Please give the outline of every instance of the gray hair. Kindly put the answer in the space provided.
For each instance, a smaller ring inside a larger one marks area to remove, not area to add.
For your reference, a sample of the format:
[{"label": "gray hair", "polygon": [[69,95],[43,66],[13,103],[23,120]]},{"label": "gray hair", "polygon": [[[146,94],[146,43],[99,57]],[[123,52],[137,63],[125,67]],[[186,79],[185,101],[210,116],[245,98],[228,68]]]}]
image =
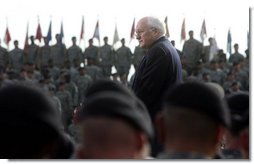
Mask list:
[{"label": "gray hair", "polygon": [[154,28],[158,30],[159,30],[159,31],[161,34],[162,35],[166,34],[165,33],[165,29],[163,24],[158,18],[152,17],[147,17],[147,23],[149,27]]}]

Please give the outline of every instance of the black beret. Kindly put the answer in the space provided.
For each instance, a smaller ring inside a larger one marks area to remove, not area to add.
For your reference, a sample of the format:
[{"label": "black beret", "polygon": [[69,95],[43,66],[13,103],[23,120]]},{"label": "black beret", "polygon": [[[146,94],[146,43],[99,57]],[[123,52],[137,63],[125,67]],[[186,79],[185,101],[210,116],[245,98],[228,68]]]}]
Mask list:
[{"label": "black beret", "polygon": [[216,91],[209,86],[204,83],[195,81],[189,81],[191,82],[187,82],[176,85],[170,88],[165,95],[164,100],[164,107],[170,107],[166,109],[170,110],[174,110],[174,108],[170,108],[171,106],[174,107],[182,107],[202,113],[208,116],[212,119],[221,124],[229,128],[231,123],[230,122],[230,114],[226,104],[222,98],[218,95]]},{"label": "black beret", "polygon": [[129,97],[125,95],[120,93],[114,92],[104,91],[106,92],[101,92],[97,94],[95,94],[89,97],[83,104],[81,108],[80,115],[81,119],[84,120],[87,118],[97,116],[102,116],[104,117],[120,119],[124,121],[134,128],[143,132],[147,134],[150,140],[153,136],[153,130],[151,121],[150,117],[146,108],[141,101],[136,100]]},{"label": "black beret", "polygon": [[231,129],[230,129],[232,134],[234,135],[238,135],[241,130],[248,126],[249,126],[249,93],[245,92],[240,92],[231,94],[228,96],[226,98],[227,103],[230,110],[231,116],[231,123],[232,121]]},{"label": "black beret", "polygon": [[113,80],[100,80],[96,81],[87,89],[85,93],[85,97],[88,97],[94,94],[104,91],[112,91],[124,94],[131,97],[135,97],[133,93],[133,92],[123,85],[121,83],[112,81]]},{"label": "black beret", "polygon": [[0,129],[1,133],[0,148],[0,156],[7,158],[38,158],[38,153],[40,154],[42,150],[41,149],[47,144],[61,140],[63,140],[61,130],[61,124],[60,119],[48,98],[42,92],[37,89],[24,86],[15,85],[11,85],[0,89]]}]

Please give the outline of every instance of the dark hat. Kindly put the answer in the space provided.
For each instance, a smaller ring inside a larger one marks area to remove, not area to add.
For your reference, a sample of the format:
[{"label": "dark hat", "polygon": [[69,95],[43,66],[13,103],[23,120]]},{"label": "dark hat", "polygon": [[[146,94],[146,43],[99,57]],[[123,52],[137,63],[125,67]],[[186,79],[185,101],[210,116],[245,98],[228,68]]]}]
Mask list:
[{"label": "dark hat", "polygon": [[100,92],[92,95],[86,99],[81,108],[80,115],[82,120],[86,119],[87,118],[97,116],[101,116],[111,118],[115,118],[120,119],[124,121],[134,128],[138,130],[142,131],[146,133],[150,139],[153,137],[153,130],[151,120],[147,110],[145,106],[137,99],[131,98],[130,96],[123,94],[119,92],[109,91],[102,91]]},{"label": "dark hat", "polygon": [[244,92],[240,92],[238,93],[234,93],[226,97],[226,99],[228,106],[230,110],[231,116],[231,123],[232,121],[231,129],[231,133],[234,135],[238,135],[240,131],[248,125],[249,125],[249,93]]},{"label": "dark hat", "polygon": [[204,114],[208,116],[212,119],[221,124],[229,128],[230,126],[230,114],[225,102],[221,98],[212,88],[204,83],[199,82],[195,81],[191,81],[176,85],[174,87],[170,88],[166,94],[164,99],[164,103],[165,107],[169,107],[168,110],[175,110],[174,107],[181,107],[199,112]]},{"label": "dark hat", "polygon": [[86,90],[85,97],[88,97],[92,95],[100,92],[109,91],[119,92],[132,97],[132,98],[134,97],[136,98],[133,92],[123,85],[117,82],[115,82],[111,80],[98,80],[95,82]]},{"label": "dark hat", "polygon": [[0,129],[1,133],[0,148],[0,155],[9,158],[38,158],[38,152],[40,155],[42,147],[46,145],[55,141],[61,140],[61,134],[60,127],[61,129],[60,119],[52,105],[48,99],[43,93],[38,90],[34,88],[30,88],[25,86],[21,86],[11,85],[12,86],[5,87],[0,90]]}]

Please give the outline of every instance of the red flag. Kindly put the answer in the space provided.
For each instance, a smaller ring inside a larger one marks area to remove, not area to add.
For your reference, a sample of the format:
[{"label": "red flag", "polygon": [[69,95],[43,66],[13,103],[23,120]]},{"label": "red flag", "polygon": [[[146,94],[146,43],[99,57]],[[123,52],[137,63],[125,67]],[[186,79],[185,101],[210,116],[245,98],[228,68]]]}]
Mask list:
[{"label": "red flag", "polygon": [[9,46],[9,42],[11,41],[11,37],[8,29],[8,25],[6,28],[5,36],[4,37],[4,41],[7,46]]},{"label": "red flag", "polygon": [[24,47],[25,54],[28,50],[29,45],[28,38],[28,25],[27,23],[27,28],[25,40]]},{"label": "red flag", "polygon": [[99,27],[99,20],[97,20],[97,21],[94,33],[93,38],[97,38],[99,42],[100,45],[100,40]]},{"label": "red flag", "polygon": [[202,41],[202,43],[205,39],[206,36],[207,38],[207,34],[206,27],[205,20],[204,18],[202,25],[200,33],[200,37]]},{"label": "red flag", "polygon": [[81,31],[80,36],[80,40],[84,39],[84,17],[83,15],[82,20]]},{"label": "red flag", "polygon": [[186,38],[185,24],[185,17],[182,24],[181,33],[181,41],[185,40]]},{"label": "red flag", "polygon": [[43,36],[42,35],[40,23],[38,23],[36,34],[36,38],[34,39],[38,39],[41,43],[41,40]]},{"label": "red flag", "polygon": [[130,41],[135,38],[135,18],[134,18],[131,30],[130,37]]},{"label": "red flag", "polygon": [[168,39],[170,36],[168,28],[168,17],[166,16],[164,21],[165,25],[166,33],[165,35]]}]

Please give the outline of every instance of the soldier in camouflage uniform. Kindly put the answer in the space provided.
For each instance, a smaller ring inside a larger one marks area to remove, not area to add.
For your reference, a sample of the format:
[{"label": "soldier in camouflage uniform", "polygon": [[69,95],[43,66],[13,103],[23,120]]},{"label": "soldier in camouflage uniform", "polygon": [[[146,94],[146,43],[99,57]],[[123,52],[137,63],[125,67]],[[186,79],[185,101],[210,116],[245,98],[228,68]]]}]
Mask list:
[{"label": "soldier in camouflage uniform", "polygon": [[105,78],[104,77],[103,74],[103,70],[99,67],[97,66],[95,60],[93,59],[88,59],[88,65],[86,66],[87,74],[91,76],[94,82],[95,81],[101,79]]},{"label": "soldier in camouflage uniform", "polygon": [[67,53],[67,57],[68,59],[71,63],[71,65],[74,65],[74,60],[75,60],[80,64],[82,62],[84,62],[82,51],[80,47],[78,45],[77,47],[76,41],[76,37],[72,37],[72,46],[68,48]]},{"label": "soldier in camouflage uniform", "polygon": [[85,49],[84,54],[85,61],[86,60],[88,60],[88,58],[91,58],[95,60],[97,64],[98,61],[99,63],[99,49],[98,47],[93,45],[93,39],[89,39],[89,46]]},{"label": "soldier in camouflage uniform", "polygon": [[7,50],[1,46],[1,39],[0,41],[0,67],[5,68],[6,68],[6,67],[8,63],[9,55]]},{"label": "soldier in camouflage uniform", "polygon": [[71,81],[71,77],[70,73],[65,73],[64,77],[65,79],[65,84],[66,82],[65,87],[65,89],[69,91],[71,95],[73,103],[73,108],[77,106],[79,102],[78,101],[78,90],[77,85],[73,82]]},{"label": "soldier in camouflage uniform", "polygon": [[37,65],[37,59],[39,50],[39,46],[34,43],[34,36],[30,36],[30,39],[31,43],[28,47],[28,48],[25,53],[25,63],[32,63]]},{"label": "soldier in camouflage uniform", "polygon": [[24,54],[23,50],[18,47],[18,42],[19,41],[15,40],[14,43],[15,48],[12,50],[11,50],[9,54],[10,54],[9,58],[10,66],[13,70],[14,71],[17,73],[19,73],[22,68],[23,68],[24,60],[23,58]]},{"label": "soldier in camouflage uniform", "polygon": [[228,62],[232,63],[237,62],[241,62],[239,61],[244,59],[244,56],[240,53],[239,53],[238,49],[239,51],[239,46],[236,42],[236,44],[234,44],[234,51],[236,51],[232,54],[230,54],[230,56],[228,60]]},{"label": "soldier in camouflage uniform", "polygon": [[76,81],[76,82],[78,89],[79,95],[78,102],[82,102],[83,101],[85,92],[90,85],[91,85],[93,81],[91,77],[91,76],[86,73],[86,69],[82,67],[80,67],[79,70],[79,75]]},{"label": "soldier in camouflage uniform", "polygon": [[117,73],[120,77],[120,79],[123,84],[127,84],[127,82],[129,71],[131,66],[131,62],[132,54],[130,48],[125,46],[125,38],[121,39],[122,46],[120,48],[116,50],[115,59],[115,64],[117,71]]},{"label": "soldier in camouflage uniform", "polygon": [[182,52],[184,57],[185,57],[187,62],[186,69],[189,75],[191,74],[192,70],[194,67],[196,62],[200,60],[202,57],[203,46],[202,43],[195,39],[194,38],[194,33],[193,31],[189,31],[189,40],[185,41],[184,43]]},{"label": "soldier in camouflage uniform", "polygon": [[48,73],[50,77],[52,77],[53,80],[57,80],[60,74],[60,69],[56,66],[54,65],[52,60],[51,58],[48,62]]},{"label": "soldier in camouflage uniform", "polygon": [[138,66],[138,65],[145,54],[145,50],[143,49],[138,45],[137,47],[136,45],[133,56],[133,61],[132,62],[135,69],[136,70]]},{"label": "soldier in camouflage uniform", "polygon": [[62,120],[64,127],[65,130],[71,122],[71,121],[73,110],[74,109],[72,104],[72,100],[70,92],[65,89],[65,83],[63,82],[61,82],[58,87],[58,89],[56,93],[56,95],[59,99],[61,103],[62,111]]},{"label": "soldier in camouflage uniform", "polygon": [[44,39],[44,46],[40,47],[39,52],[39,57],[38,61],[39,59],[39,65],[41,69],[43,66],[48,66],[48,61],[52,58],[50,57],[51,51],[51,47],[50,49],[49,43],[47,37],[42,38]]},{"label": "soldier in camouflage uniform", "polygon": [[113,53],[112,46],[108,44],[108,37],[104,37],[104,45],[100,48],[99,52],[100,62],[99,66],[102,68],[104,77],[109,78],[111,74],[113,64],[113,60],[114,58]]},{"label": "soldier in camouflage uniform", "polygon": [[65,44],[62,43],[62,38],[60,34],[56,34],[55,38],[56,38],[57,43],[51,47],[51,51],[50,55],[53,61],[53,64],[58,67],[61,68],[64,66],[64,63],[66,59],[66,48]]}]

